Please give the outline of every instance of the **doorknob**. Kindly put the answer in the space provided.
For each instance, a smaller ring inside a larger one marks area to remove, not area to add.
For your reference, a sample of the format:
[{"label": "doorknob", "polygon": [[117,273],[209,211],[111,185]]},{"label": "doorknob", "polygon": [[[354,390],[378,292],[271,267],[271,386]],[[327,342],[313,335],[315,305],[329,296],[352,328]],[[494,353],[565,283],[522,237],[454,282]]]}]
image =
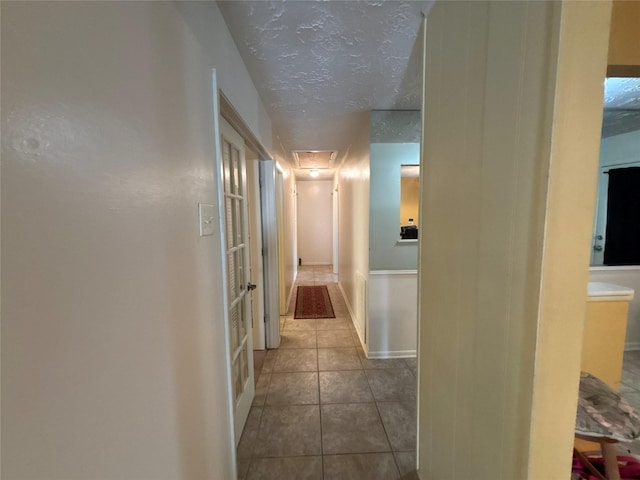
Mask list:
[{"label": "doorknob", "polygon": [[253,290],[256,288],[256,285],[251,283],[252,282],[248,282],[247,287],[248,291],[252,291]]}]

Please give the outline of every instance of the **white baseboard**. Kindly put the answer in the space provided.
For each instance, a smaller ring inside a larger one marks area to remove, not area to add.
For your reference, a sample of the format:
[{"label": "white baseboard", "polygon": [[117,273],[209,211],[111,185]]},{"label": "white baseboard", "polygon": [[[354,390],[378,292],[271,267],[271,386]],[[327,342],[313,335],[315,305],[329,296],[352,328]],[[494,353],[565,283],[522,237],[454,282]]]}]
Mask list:
[{"label": "white baseboard", "polygon": [[347,307],[352,323],[354,326],[362,347],[366,353],[367,350],[365,342],[363,340],[363,332],[361,332],[357,325],[353,320],[355,317],[355,315],[351,305],[343,288],[342,283],[338,280],[338,287],[341,293]]},{"label": "white baseboard", "polygon": [[287,297],[286,307],[288,312],[294,292],[296,288],[295,279],[297,276],[297,272],[295,278],[294,276],[294,281],[292,284]]},{"label": "white baseboard", "polygon": [[636,351],[640,350],[640,342],[629,342],[625,344],[625,351]]},{"label": "white baseboard", "polygon": [[362,332],[360,332],[355,324],[354,325],[360,345],[366,354],[367,354],[368,347],[367,346],[363,339],[363,337]]},{"label": "white baseboard", "polygon": [[332,268],[332,263],[330,262],[303,262],[301,265],[302,267],[307,266],[331,266]]},{"label": "white baseboard", "polygon": [[402,358],[411,358],[416,357],[416,350],[407,350],[403,351],[381,351],[375,352],[369,351],[366,356],[370,359],[379,359]]},{"label": "white baseboard", "polygon": [[349,300],[346,295],[341,282],[339,280],[337,284],[337,285],[341,293],[346,305],[350,315],[353,320],[354,317],[354,313],[350,304]]}]

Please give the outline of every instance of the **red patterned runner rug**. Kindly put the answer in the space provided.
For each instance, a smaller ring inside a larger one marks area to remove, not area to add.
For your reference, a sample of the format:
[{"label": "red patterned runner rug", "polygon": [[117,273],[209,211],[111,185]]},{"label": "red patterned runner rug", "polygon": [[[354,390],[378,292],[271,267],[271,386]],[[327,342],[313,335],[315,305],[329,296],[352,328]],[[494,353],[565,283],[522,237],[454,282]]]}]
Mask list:
[{"label": "red patterned runner rug", "polygon": [[327,287],[323,286],[299,286],[297,289],[297,294],[294,319],[327,318],[335,318],[334,312]]}]

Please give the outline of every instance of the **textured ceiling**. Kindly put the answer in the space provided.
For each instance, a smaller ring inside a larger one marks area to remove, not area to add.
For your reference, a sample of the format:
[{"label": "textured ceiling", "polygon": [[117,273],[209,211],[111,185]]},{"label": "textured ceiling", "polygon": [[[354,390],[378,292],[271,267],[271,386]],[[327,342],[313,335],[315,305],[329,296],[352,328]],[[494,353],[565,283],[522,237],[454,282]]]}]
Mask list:
[{"label": "textured ceiling", "polygon": [[236,1],[218,1],[223,15],[272,120],[285,151],[298,150],[339,150],[339,159],[362,128],[369,128],[367,112],[374,109],[388,110],[393,109],[408,110],[420,108],[421,79],[421,50],[418,35],[424,13],[431,7],[432,1]]},{"label": "textured ceiling", "polygon": [[607,137],[640,130],[640,79],[636,78],[608,78],[605,83],[605,95],[602,137]]},{"label": "textured ceiling", "polygon": [[[369,128],[367,112],[371,110],[416,110],[420,108],[421,70],[421,49],[417,40],[423,13],[428,11],[434,1],[397,1],[393,0],[363,1],[314,0],[256,1],[217,1],[226,22],[268,111],[291,166],[296,167],[290,152],[294,150],[338,150],[338,160],[346,152],[354,137],[364,128]],[[640,129],[640,79],[610,78],[605,85],[603,138]],[[332,172],[323,172],[322,178],[329,178]]]}]

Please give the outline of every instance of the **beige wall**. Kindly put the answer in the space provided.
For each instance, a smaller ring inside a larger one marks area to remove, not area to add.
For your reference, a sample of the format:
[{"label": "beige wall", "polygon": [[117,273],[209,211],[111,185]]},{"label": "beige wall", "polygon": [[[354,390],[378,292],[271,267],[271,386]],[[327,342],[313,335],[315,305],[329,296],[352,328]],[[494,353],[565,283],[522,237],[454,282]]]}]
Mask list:
[{"label": "beige wall", "polygon": [[424,166],[421,225],[431,233],[420,239],[419,471],[422,479],[502,479],[563,480],[569,477],[585,300],[601,116],[602,85],[605,71],[609,5],[605,2],[437,2],[427,19]]},{"label": "beige wall", "polygon": [[407,225],[408,219],[412,218],[416,226],[418,227],[420,218],[419,217],[419,178],[415,177],[401,177],[401,197],[399,223],[401,225]]},{"label": "beige wall", "polygon": [[[614,0],[612,9],[610,39],[608,54],[608,64],[614,66],[640,66],[640,30],[638,26],[640,22],[640,2],[636,1],[622,0]],[[637,67],[632,73],[635,76],[639,75]]]},{"label": "beige wall", "polygon": [[359,136],[355,138],[336,176],[337,180],[339,213],[339,282],[348,303],[355,318],[356,327],[363,340],[366,311],[366,281],[369,269],[368,241],[369,233],[369,154],[370,150],[369,118]]},{"label": "beige wall", "polygon": [[211,69],[216,67],[223,91],[265,144],[270,145],[271,125],[214,2],[179,4],[164,2],[2,2],[2,479],[131,479],[231,479],[235,471],[223,322],[219,235],[198,237],[197,203],[216,203]]},{"label": "beige wall", "polygon": [[559,37],[555,78],[553,115],[550,136],[547,205],[541,276],[540,306],[538,314],[538,339],[536,351],[529,471],[529,478],[566,478],[570,467],[577,398],[578,374],[586,309],[584,294],[589,272],[589,260],[595,203],[602,116],[603,85],[606,69],[611,7],[611,2],[563,2],[559,18]]}]

